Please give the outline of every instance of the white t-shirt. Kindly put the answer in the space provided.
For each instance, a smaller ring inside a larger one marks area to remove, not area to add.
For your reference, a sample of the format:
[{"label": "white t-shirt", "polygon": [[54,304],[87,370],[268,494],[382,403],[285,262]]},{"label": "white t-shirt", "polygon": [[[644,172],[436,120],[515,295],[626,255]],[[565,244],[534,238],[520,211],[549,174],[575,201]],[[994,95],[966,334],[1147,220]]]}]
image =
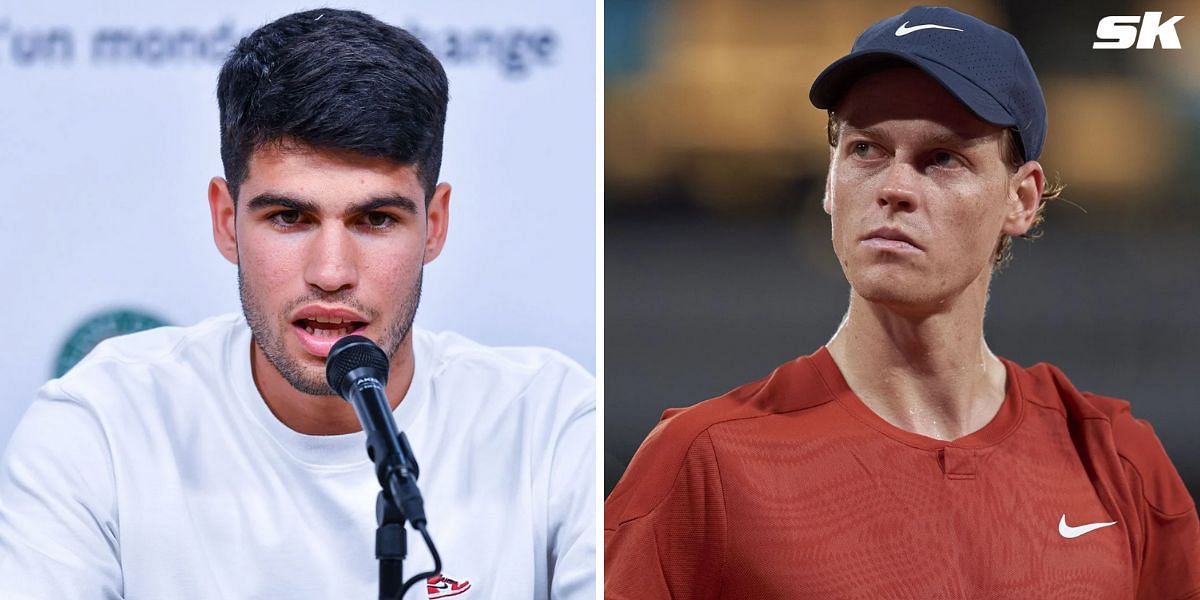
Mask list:
[{"label": "white t-shirt", "polygon": [[[0,598],[157,600],[195,598],[361,599],[378,597],[378,564],[374,556],[376,496],[380,488],[365,451],[364,433],[315,437],[290,430],[270,412],[256,389],[250,370],[251,334],[241,315],[226,315],[186,328],[162,328],[106,341],[66,375],[43,386],[11,438],[0,471]],[[591,599],[595,593],[594,378],[557,352],[535,348],[488,348],[453,334],[414,330],[415,373],[410,389],[394,413],[399,429],[406,432],[417,459],[430,532],[443,560],[443,574],[467,590],[454,598]],[[409,528],[405,578],[432,567],[432,560],[418,532]],[[441,596],[451,589],[428,590],[422,582],[404,597],[409,600]]]}]

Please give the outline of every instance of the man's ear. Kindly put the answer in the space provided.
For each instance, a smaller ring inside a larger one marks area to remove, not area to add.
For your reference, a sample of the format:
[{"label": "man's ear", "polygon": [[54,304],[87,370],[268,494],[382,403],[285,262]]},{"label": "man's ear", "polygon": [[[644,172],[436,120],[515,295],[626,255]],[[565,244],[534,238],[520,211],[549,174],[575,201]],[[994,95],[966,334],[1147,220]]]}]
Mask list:
[{"label": "man's ear", "polygon": [[208,188],[208,198],[211,216],[214,241],[219,252],[231,263],[238,264],[237,242],[235,225],[236,221],[236,209],[226,181],[220,177],[213,177]]},{"label": "man's ear", "polygon": [[424,259],[425,265],[433,261],[440,253],[444,245],[448,231],[451,190],[450,184],[443,182],[436,186],[432,197],[428,204],[426,211],[426,239]]},{"label": "man's ear", "polygon": [[835,167],[834,160],[836,148],[830,147],[829,162],[824,189],[824,196],[822,202],[823,208],[827,215],[832,215],[831,194],[831,188]]},{"label": "man's ear", "polygon": [[1045,181],[1043,167],[1036,161],[1026,161],[1010,178],[1008,194],[1009,211],[1005,219],[1003,233],[1010,236],[1019,236],[1025,234],[1034,224],[1041,204]]}]

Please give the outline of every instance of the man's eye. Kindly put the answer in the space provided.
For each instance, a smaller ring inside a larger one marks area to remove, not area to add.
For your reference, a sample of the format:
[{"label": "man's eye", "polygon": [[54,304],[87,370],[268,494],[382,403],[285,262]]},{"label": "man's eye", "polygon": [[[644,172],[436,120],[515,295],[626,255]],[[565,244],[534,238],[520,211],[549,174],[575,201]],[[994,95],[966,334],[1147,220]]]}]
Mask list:
[{"label": "man's eye", "polygon": [[874,150],[873,145],[867,142],[855,142],[852,146],[852,152],[857,156],[861,158],[868,158],[872,156]]},{"label": "man's eye", "polygon": [[955,168],[963,165],[957,156],[952,153],[945,151],[936,151],[932,157],[932,163],[938,167],[949,168]]},{"label": "man's eye", "polygon": [[396,222],[395,218],[388,214],[379,212],[374,212],[366,214],[366,221],[371,227],[378,228],[382,228],[387,227]]},{"label": "man's eye", "polygon": [[297,210],[286,210],[278,212],[271,216],[271,220],[280,225],[290,226],[299,223],[301,218],[300,212]]}]

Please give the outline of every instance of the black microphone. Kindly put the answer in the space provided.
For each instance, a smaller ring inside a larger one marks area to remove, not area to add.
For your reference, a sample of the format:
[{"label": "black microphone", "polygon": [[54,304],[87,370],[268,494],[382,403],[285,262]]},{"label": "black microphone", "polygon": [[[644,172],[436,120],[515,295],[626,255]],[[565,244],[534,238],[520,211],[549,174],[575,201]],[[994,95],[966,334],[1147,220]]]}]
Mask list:
[{"label": "black microphone", "polygon": [[342,338],[333,345],[326,359],[326,374],[328,383],[333,390],[352,405],[367,436],[367,453],[374,463],[378,480],[414,527],[421,529],[426,522],[422,498],[416,483],[418,468],[405,434],[397,432],[385,391],[389,370],[387,355],[373,342],[364,336],[350,335]]}]

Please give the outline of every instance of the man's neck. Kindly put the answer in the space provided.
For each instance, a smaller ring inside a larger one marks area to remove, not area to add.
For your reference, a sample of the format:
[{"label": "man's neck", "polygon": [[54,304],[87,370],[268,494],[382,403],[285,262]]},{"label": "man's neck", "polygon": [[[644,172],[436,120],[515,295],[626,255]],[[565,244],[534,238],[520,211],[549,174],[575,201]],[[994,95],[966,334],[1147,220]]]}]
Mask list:
[{"label": "man's neck", "polygon": [[[282,423],[296,432],[309,435],[333,435],[353,433],[361,430],[361,425],[350,403],[337,396],[317,396],[304,393],[291,386],[266,357],[256,343],[251,341],[251,363],[254,380],[260,394],[271,411]],[[411,332],[401,344],[392,358],[386,391],[390,407],[394,410],[407,393],[414,375],[414,359]]]},{"label": "man's neck", "polygon": [[978,294],[964,294],[940,311],[918,315],[900,313],[853,294],[846,319],[827,347],[852,390],[880,417],[899,428],[935,439],[953,440],[981,429],[995,416],[1004,400],[1006,375],[1003,363],[990,352],[983,338],[983,314],[987,290]]}]

